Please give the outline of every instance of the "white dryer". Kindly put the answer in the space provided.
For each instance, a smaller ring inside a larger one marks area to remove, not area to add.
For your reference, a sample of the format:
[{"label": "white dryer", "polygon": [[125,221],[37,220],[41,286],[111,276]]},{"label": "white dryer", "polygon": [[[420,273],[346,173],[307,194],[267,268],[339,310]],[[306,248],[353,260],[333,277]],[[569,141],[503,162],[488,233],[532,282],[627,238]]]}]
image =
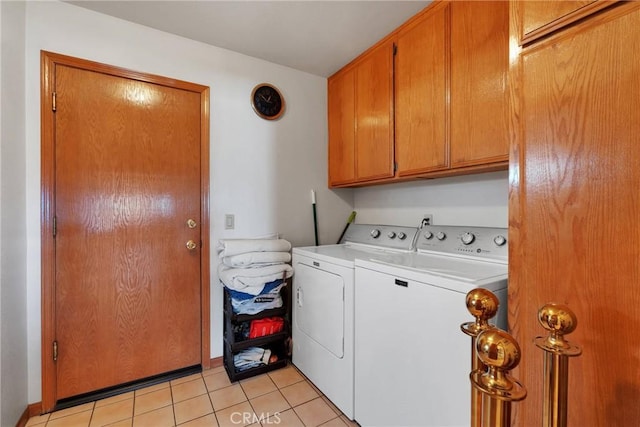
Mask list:
[{"label": "white dryer", "polygon": [[292,262],[295,272],[293,280],[292,325],[293,346],[292,363],[350,419],[354,419],[354,264],[356,259],[367,259],[373,256],[383,260],[398,254],[405,254],[413,251],[417,228],[398,226],[350,224],[340,244],[294,248]]}]

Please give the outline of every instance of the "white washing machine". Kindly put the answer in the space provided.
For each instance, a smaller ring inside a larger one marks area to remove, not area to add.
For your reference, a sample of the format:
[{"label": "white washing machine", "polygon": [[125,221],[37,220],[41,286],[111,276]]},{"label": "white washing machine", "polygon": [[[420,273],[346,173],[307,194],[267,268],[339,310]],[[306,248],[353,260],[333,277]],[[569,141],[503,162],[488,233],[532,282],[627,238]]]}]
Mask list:
[{"label": "white washing machine", "polygon": [[384,260],[397,254],[405,254],[413,251],[417,228],[397,226],[351,224],[340,244],[293,248],[292,262],[295,273],[293,278],[292,327],[293,346],[292,363],[350,419],[354,419],[354,264],[357,259],[367,259],[373,257]]},{"label": "white washing machine", "polygon": [[392,259],[373,256],[368,259],[356,259],[355,264],[355,419],[361,426],[439,426],[468,426],[470,421],[470,338],[461,332],[460,324],[474,320],[466,308],[466,294],[478,286],[493,291],[500,300],[499,313],[493,321],[504,330],[507,326],[507,229],[493,228],[438,226],[428,226],[420,230],[416,245],[417,252]]}]

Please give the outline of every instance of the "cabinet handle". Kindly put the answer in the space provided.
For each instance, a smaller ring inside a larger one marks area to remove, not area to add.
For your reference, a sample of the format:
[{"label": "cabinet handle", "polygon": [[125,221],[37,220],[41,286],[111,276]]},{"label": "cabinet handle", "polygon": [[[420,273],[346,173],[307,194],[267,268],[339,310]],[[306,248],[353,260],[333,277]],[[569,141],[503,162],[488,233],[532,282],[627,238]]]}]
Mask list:
[{"label": "cabinet handle", "polygon": [[395,284],[399,286],[406,287],[408,287],[408,283],[409,282],[398,279],[395,279]]}]

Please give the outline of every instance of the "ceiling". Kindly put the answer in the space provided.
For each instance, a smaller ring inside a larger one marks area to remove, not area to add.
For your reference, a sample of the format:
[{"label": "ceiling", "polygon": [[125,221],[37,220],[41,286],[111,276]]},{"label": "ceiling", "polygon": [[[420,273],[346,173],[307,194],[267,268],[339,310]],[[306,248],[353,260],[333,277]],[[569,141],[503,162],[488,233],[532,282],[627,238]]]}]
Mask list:
[{"label": "ceiling", "polygon": [[81,7],[174,34],[324,77],[328,77],[427,5],[431,1],[385,1],[381,0],[339,1],[330,0],[320,1],[247,1],[243,0],[229,1],[161,1],[82,0],[67,2]]}]

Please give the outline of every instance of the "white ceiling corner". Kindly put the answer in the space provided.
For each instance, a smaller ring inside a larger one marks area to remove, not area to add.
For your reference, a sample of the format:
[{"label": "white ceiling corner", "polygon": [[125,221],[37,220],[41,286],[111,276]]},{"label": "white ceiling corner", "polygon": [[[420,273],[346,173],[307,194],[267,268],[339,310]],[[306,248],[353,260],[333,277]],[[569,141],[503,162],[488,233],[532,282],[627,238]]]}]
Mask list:
[{"label": "white ceiling corner", "polygon": [[430,1],[409,0],[387,1],[382,0],[340,1],[329,0],[321,1],[306,0],[300,1],[241,1],[164,1],[80,0],[66,2],[71,4],[177,35],[241,53],[320,76],[328,77],[430,3]]}]

